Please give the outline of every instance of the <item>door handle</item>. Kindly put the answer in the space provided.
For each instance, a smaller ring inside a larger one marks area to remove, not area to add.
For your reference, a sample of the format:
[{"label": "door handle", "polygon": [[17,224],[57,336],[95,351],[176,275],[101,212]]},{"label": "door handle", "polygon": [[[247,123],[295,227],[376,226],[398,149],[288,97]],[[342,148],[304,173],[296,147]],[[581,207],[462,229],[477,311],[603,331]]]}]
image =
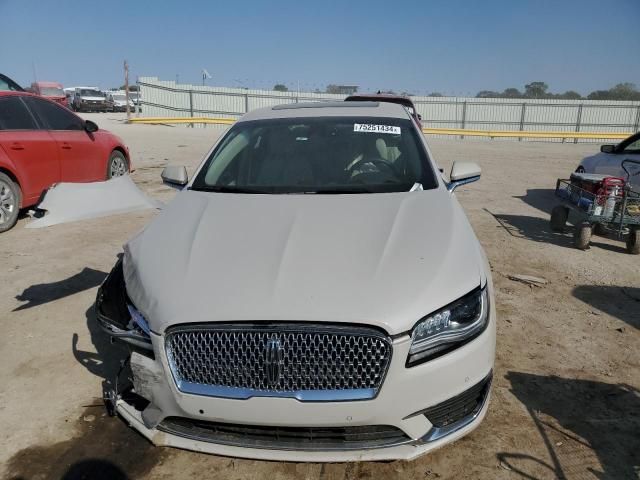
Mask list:
[{"label": "door handle", "polygon": [[68,150],[72,148],[71,145],[65,142],[63,144],[62,142],[61,148],[64,149],[68,149]]},{"label": "door handle", "polygon": [[11,144],[10,149],[15,150],[24,150],[24,149],[23,145],[17,142],[15,142]]}]

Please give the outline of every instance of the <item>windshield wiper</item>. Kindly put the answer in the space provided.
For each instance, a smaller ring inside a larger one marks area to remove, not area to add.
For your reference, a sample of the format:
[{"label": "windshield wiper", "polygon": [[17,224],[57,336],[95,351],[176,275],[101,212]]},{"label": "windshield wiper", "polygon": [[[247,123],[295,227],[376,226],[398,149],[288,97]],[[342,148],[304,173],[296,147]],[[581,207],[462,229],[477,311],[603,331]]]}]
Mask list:
[{"label": "windshield wiper", "polygon": [[370,190],[364,189],[323,189],[321,190],[306,192],[303,193],[318,194],[359,194],[374,193]]},{"label": "windshield wiper", "polygon": [[193,187],[190,190],[207,192],[226,193],[234,193],[257,194],[269,194],[274,193],[266,190],[241,187],[228,186],[199,186]]},{"label": "windshield wiper", "polygon": [[370,190],[361,188],[355,189],[352,188],[311,190],[278,190],[276,191],[244,187],[207,185],[191,186],[191,190],[197,191],[223,193],[265,194],[353,194],[374,193]]},{"label": "windshield wiper", "polygon": [[[324,188],[316,190],[301,190],[273,187],[273,189],[261,189],[248,187],[244,187],[207,185],[191,186],[191,190],[197,191],[223,193],[254,194],[260,194],[303,195],[315,194],[320,195],[355,194],[362,194],[383,193],[386,191],[369,188]],[[405,191],[403,188],[398,191]]]}]

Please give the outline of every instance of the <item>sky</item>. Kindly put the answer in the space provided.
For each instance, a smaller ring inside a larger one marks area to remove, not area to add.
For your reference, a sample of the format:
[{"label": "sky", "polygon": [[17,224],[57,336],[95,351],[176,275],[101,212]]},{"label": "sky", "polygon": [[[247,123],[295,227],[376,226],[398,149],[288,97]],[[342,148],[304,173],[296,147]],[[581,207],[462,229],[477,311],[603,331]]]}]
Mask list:
[{"label": "sky", "polygon": [[212,75],[208,85],[256,88],[270,88],[281,82],[293,90],[323,90],[329,84],[357,84],[361,91],[391,90],[422,94],[438,92],[448,95],[474,95],[481,90],[521,89],[531,81],[545,81],[555,94],[573,89],[584,95],[625,81],[640,84],[640,0],[394,0],[300,2],[296,1],[125,1],[113,0],[106,2],[66,1],[0,0],[0,71],[25,86],[35,79],[60,82],[66,86],[91,85],[109,89],[123,84],[123,60],[128,60],[132,82],[139,76],[153,76],[182,83],[202,84],[201,69],[206,68]]}]

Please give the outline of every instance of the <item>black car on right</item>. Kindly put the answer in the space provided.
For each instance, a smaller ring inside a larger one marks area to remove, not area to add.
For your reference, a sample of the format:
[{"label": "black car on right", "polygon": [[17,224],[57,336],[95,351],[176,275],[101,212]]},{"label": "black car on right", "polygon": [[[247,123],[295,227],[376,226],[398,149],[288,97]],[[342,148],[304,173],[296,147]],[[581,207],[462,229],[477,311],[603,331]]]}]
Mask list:
[{"label": "black car on right", "polygon": [[417,110],[413,102],[409,97],[404,95],[388,94],[379,91],[374,94],[354,94],[345,98],[345,101],[381,102],[394,103],[399,104],[405,107],[416,123],[420,130],[422,130],[421,115],[417,113]]}]

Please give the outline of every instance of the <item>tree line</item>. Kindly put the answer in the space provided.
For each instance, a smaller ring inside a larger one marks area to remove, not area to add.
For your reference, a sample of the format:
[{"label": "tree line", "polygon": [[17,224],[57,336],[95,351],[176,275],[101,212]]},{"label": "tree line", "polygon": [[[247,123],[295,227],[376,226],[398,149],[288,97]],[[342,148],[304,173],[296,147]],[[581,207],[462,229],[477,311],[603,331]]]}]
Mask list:
[{"label": "tree line", "polygon": [[[319,93],[340,94],[344,94],[344,86],[333,84],[328,84],[325,89],[324,92],[319,89],[315,89],[314,93]],[[289,88],[284,84],[281,83],[274,85],[273,90],[280,92],[288,92]],[[357,92],[358,88],[354,86],[350,89],[354,91],[352,92]]]},{"label": "tree line", "polygon": [[[607,90],[597,90],[590,93],[584,97],[579,93],[573,90],[569,90],[563,93],[553,93],[549,91],[549,87],[547,83],[540,81],[535,81],[525,85],[523,91],[512,87],[499,92],[490,90],[481,90],[476,96],[476,98],[498,98],[521,99],[555,99],[578,100],[582,99],[593,100],[607,100],[640,101],[640,91],[634,83],[620,83]],[[331,84],[327,86],[324,93],[343,93],[339,90],[339,86]],[[272,90],[285,92],[289,89],[283,84],[276,84]],[[436,97],[444,96],[438,92],[432,92],[427,96]],[[388,93],[395,94],[396,92],[392,90],[386,90],[381,93]],[[408,92],[400,92],[401,95],[413,96]],[[317,88],[315,93],[322,93]]]},{"label": "tree line", "polygon": [[594,100],[620,100],[627,101],[640,100],[640,92],[634,83],[620,83],[607,90],[597,90],[590,93],[585,97],[576,91],[570,90],[563,93],[553,93],[549,91],[549,86],[544,82],[540,81],[536,81],[525,85],[524,91],[514,88],[508,88],[501,92],[486,90],[480,91],[475,98],[506,98],[539,99],[558,99],[577,100],[581,99]]}]

